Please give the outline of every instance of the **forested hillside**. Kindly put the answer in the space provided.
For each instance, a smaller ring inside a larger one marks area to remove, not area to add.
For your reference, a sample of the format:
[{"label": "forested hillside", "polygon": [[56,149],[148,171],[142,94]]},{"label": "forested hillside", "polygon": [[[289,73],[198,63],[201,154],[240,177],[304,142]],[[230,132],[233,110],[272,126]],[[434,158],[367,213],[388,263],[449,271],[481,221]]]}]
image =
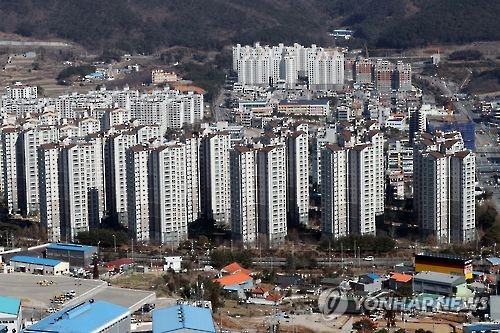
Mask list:
[{"label": "forested hillside", "polygon": [[183,46],[209,50],[219,49],[226,45],[238,42],[245,43],[260,41],[267,43],[294,42],[323,44],[330,39],[326,34],[331,28],[350,27],[356,30],[356,37],[367,40],[369,46],[404,48],[442,42],[466,42],[478,40],[500,40],[500,21],[496,18],[500,10],[500,1],[482,0],[251,0],[99,0],[1,0],[0,5],[0,31],[38,38],[63,38],[93,49],[115,48],[127,51],[150,52],[160,48],[172,46]]}]

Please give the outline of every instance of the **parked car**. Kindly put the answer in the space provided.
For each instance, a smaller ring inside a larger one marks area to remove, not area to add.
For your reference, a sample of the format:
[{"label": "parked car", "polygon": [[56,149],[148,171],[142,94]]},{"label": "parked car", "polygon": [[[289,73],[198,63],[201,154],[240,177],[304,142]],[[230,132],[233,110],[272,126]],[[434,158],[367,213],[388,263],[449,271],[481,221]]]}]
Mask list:
[{"label": "parked car", "polygon": [[372,256],[368,256],[363,259],[365,261],[374,261],[374,257]]}]

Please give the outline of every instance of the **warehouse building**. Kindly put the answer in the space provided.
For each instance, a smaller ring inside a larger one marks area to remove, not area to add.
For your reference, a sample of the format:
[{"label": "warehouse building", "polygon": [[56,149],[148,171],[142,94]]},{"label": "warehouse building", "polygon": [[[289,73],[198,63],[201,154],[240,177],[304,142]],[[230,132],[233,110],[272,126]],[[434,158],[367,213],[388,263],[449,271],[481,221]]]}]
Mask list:
[{"label": "warehouse building", "polygon": [[75,306],[67,308],[48,316],[25,330],[24,333],[65,333],[69,332],[74,333],[127,333],[131,331],[130,322],[130,313],[127,308],[103,301],[95,301],[91,299]]},{"label": "warehouse building", "polygon": [[21,300],[17,298],[7,297],[0,296],[0,332],[2,332],[1,326],[7,332],[20,332],[22,321]]},{"label": "warehouse building", "polygon": [[47,275],[61,275],[69,273],[69,262],[63,262],[58,260],[25,256],[15,256],[10,259],[10,264],[13,270],[18,272],[22,272],[34,274]]},{"label": "warehouse building", "polygon": [[196,332],[215,333],[216,331],[210,308],[204,308],[181,304],[160,309],[154,310],[152,315],[153,325],[152,333],[159,333],[176,332],[183,333]]},{"label": "warehouse building", "polygon": [[446,274],[433,272],[420,272],[413,277],[413,291],[416,295],[421,293],[448,296],[468,296],[470,293],[465,280],[464,276]]},{"label": "warehouse building", "polygon": [[87,267],[91,265],[93,258],[97,253],[97,247],[85,245],[76,244],[56,243],[51,243],[46,249],[46,257],[52,259],[61,260],[59,261],[69,262],[70,267]]},{"label": "warehouse building", "polygon": [[423,253],[415,255],[415,272],[434,272],[461,276],[468,280],[473,278],[472,259],[468,257],[444,254],[440,253]]}]

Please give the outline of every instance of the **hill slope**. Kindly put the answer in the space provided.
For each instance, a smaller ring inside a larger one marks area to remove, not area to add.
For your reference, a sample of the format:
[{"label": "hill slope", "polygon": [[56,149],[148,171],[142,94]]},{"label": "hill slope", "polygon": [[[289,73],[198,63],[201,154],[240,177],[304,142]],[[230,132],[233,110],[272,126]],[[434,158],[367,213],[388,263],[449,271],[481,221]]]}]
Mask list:
[{"label": "hill slope", "polygon": [[495,16],[500,10],[500,2],[487,0],[251,0],[150,0],[146,1],[140,0],[1,0],[0,5],[0,31],[16,33],[25,36],[40,38],[54,37],[68,39],[93,49],[116,48],[128,51],[151,52],[156,49],[175,45],[206,49],[219,49],[228,44],[237,43],[252,43],[259,40],[266,43],[293,42],[325,44],[330,40],[326,32],[333,27],[349,26],[357,30],[357,36],[367,40],[371,46],[394,47],[408,47],[437,42],[466,42],[474,40],[500,40],[500,23]]}]

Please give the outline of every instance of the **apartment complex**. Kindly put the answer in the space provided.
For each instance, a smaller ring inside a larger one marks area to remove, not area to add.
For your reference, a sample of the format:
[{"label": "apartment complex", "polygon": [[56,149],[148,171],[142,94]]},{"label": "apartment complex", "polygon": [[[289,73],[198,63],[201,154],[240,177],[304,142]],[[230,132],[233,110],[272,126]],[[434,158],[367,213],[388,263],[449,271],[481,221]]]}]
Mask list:
[{"label": "apartment complex", "polygon": [[475,186],[475,158],[472,152],[464,148],[464,144],[460,132],[450,132],[446,133],[437,131],[434,135],[426,133],[420,134],[414,147],[414,205],[422,234],[427,237],[434,237],[437,243],[462,243],[471,241],[475,239],[475,198],[474,194]]},{"label": "apartment complex", "polygon": [[385,194],[384,189],[384,164],[383,155],[384,137],[376,122],[369,121],[365,122],[354,122],[350,123],[346,122],[338,125],[337,143],[327,143],[321,151],[321,178],[322,218],[322,233],[336,238],[349,234],[376,234],[375,217],[383,214]]},{"label": "apartment complex", "polygon": [[286,46],[282,44],[275,46],[262,46],[257,42],[254,46],[242,46],[238,44],[233,47],[233,69],[238,75],[238,81],[244,85],[265,87],[274,86],[282,82],[286,88],[294,88],[298,81],[299,76],[307,76],[310,90],[329,90],[342,87],[344,80],[344,53],[337,49],[325,49],[314,45],[307,47],[297,44]]}]

